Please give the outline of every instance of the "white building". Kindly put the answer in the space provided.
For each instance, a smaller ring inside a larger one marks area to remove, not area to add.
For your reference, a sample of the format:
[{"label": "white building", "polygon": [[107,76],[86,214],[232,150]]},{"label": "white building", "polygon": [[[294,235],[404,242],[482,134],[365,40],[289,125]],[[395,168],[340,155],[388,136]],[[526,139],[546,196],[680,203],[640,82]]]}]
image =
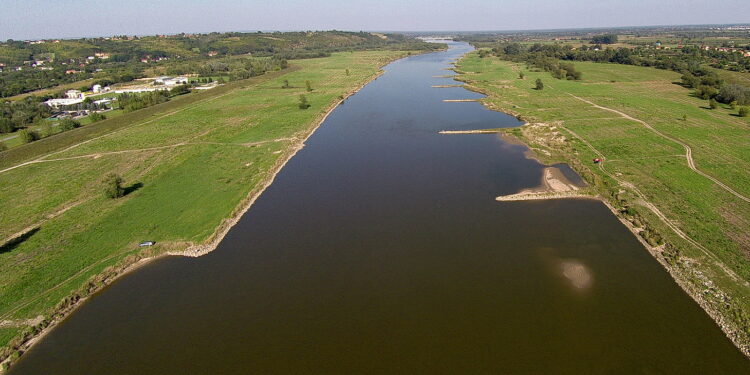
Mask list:
[{"label": "white building", "polygon": [[96,84],[92,86],[92,89],[93,93],[100,93],[102,90],[102,86],[100,84]]},{"label": "white building", "polygon": [[188,82],[188,78],[183,76],[173,78],[168,76],[164,76],[162,77],[158,77],[154,80],[154,84],[159,85],[173,86],[181,84],[187,84]]},{"label": "white building", "polygon": [[60,99],[50,99],[44,102],[47,106],[54,108],[58,108],[61,106],[66,106],[78,104],[83,102],[83,99],[77,98],[64,98]]},{"label": "white building", "polygon": [[72,99],[83,99],[84,97],[83,93],[79,90],[67,90],[66,93],[67,98]]}]

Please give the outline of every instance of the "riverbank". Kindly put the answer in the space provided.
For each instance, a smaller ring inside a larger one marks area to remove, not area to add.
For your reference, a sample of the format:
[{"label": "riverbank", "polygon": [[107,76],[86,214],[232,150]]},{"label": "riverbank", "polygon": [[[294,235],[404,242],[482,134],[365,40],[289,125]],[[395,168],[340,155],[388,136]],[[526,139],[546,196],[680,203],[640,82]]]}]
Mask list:
[{"label": "riverbank", "polygon": [[[345,92],[338,91],[340,78],[334,77],[328,81],[334,82],[333,89],[325,89],[321,82],[315,92],[324,94],[318,100],[330,100],[329,104],[322,108],[303,111],[296,109],[290,117],[294,119],[310,111],[318,110],[319,114],[301,130],[294,130],[290,137],[280,137],[276,134],[269,134],[274,137],[266,141],[237,143],[237,150],[246,149],[254,153],[263,152],[263,159],[246,162],[239,167],[246,170],[262,160],[273,160],[266,168],[252,168],[261,172],[253,174],[254,186],[234,207],[230,215],[213,226],[212,233],[197,244],[193,241],[158,241],[157,246],[142,252],[136,251],[99,273],[95,273],[85,285],[67,297],[51,311],[44,314],[47,318],[25,331],[10,344],[11,349],[4,352],[3,367],[7,367],[38,341],[56,325],[67,317],[89,297],[121,277],[159,258],[170,255],[197,256],[212,252],[242,215],[250,208],[257,198],[273,181],[277,174],[283,167],[304,145],[305,140],[319,127],[336,107],[367,84],[381,75],[383,66],[397,59],[404,57],[407,53],[369,53],[373,58],[363,59],[368,53],[358,53],[349,58],[362,60],[357,63],[345,62],[350,68],[360,67],[359,77],[353,75],[358,82],[356,86],[347,88]],[[296,81],[306,74],[304,67],[293,76],[282,75],[260,84],[266,90],[276,90],[283,78]],[[290,91],[288,97],[279,105],[286,106],[294,105],[297,94]],[[374,61],[375,73],[364,76],[368,65]],[[326,59],[318,59],[310,63],[322,65],[323,69],[331,69],[324,63]],[[225,127],[234,125],[237,121],[227,124],[217,120],[217,125]],[[238,135],[246,134],[247,130],[240,129]],[[256,129],[260,125],[251,125],[249,131]],[[313,100],[320,95],[308,94]],[[243,157],[240,152],[239,157],[247,159],[247,154]],[[205,129],[201,135],[208,134]]]},{"label": "riverbank", "polygon": [[[728,245],[727,239],[734,241],[738,238],[729,225],[725,232],[705,238],[696,236],[697,231],[695,220],[709,221],[711,211],[694,212],[690,203],[680,203],[696,189],[716,191],[692,179],[660,181],[664,173],[678,167],[671,161],[680,150],[630,124],[627,118],[613,120],[611,114],[600,114],[584,106],[571,103],[566,94],[586,90],[586,95],[594,95],[590,91],[599,87],[585,86],[580,83],[554,80],[546,72],[528,72],[526,80],[518,79],[517,66],[493,59],[493,64],[472,55],[464,58],[461,70],[473,72],[471,76],[462,75],[456,78],[468,84],[466,88],[488,96],[481,101],[487,108],[511,114],[528,123],[519,128],[505,130],[523,141],[542,163],[566,162],[582,176],[605,204],[670,274],[678,284],[716,323],[742,353],[750,355],[750,323],[746,296],[748,292],[743,275],[746,269],[740,255],[727,250],[739,246],[736,242]],[[719,212],[730,210],[726,202],[736,200],[731,195],[717,192],[710,198],[719,200]],[[732,207],[735,222],[745,216],[743,203],[738,201]],[[651,70],[628,67],[633,75],[643,73],[643,81],[650,82],[657,78],[649,76]],[[538,77],[545,81],[545,89],[539,92],[532,90],[533,80]],[[664,108],[670,108],[685,100],[675,94],[675,102],[663,103]],[[612,85],[605,72],[597,72],[596,77]],[[673,196],[664,201],[663,194],[678,191],[684,196]],[[640,86],[629,83],[621,86],[633,91]],[[636,162],[634,169],[625,163],[649,159],[649,163]],[[615,65],[609,64],[596,69],[620,69]],[[691,189],[675,188],[674,184],[687,184]],[[595,157],[604,160],[596,165],[590,161]],[[597,93],[599,100],[605,100],[607,93]],[[661,183],[672,187],[654,186],[655,179]],[[708,197],[698,192],[704,205]],[[718,221],[727,220],[725,215],[719,214]],[[733,157],[719,153],[713,157]],[[681,90],[668,86],[662,89]],[[721,251],[715,250],[718,242]]]}]

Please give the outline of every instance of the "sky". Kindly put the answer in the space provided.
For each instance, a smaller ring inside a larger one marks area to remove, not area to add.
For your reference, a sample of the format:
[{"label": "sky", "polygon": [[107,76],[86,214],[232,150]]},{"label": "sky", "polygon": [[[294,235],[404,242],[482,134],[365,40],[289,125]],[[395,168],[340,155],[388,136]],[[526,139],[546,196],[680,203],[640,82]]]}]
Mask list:
[{"label": "sky", "polygon": [[520,30],[601,27],[706,24],[750,23],[750,0],[577,0],[282,0],[0,0],[0,40],[17,39],[67,38],[90,36],[173,34],[182,32],[300,30],[401,31],[439,31]]}]

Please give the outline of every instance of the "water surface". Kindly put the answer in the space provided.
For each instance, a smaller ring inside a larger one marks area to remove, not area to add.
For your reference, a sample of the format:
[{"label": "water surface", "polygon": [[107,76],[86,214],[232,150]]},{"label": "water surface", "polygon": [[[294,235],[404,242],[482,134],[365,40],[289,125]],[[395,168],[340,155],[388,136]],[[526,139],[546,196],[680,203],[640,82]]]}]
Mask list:
[{"label": "water surface", "polygon": [[493,134],[439,135],[438,130],[494,128],[520,125],[514,117],[484,109],[479,103],[443,103],[442,99],[480,98],[461,88],[433,88],[429,86],[454,83],[450,78],[436,78],[450,62],[472,48],[464,43],[450,43],[451,50],[403,59],[385,67],[386,73],[335,110],[214,252],[200,258],[170,258],[156,261],[125,277],[90,300],[22,358],[11,374],[214,374],[329,373],[333,374],[452,373],[559,374],[750,374],[749,363],[701,309],[674,282],[625,227],[597,200],[570,200],[523,202],[495,202],[494,197],[538,185],[543,166],[524,156],[525,147],[507,143]]}]

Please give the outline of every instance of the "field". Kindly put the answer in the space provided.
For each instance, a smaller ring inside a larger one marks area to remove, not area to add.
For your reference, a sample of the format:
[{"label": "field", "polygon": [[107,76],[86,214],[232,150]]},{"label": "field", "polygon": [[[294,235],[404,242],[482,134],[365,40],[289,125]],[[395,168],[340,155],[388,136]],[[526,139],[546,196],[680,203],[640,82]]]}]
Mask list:
[{"label": "field", "polygon": [[[750,119],[738,117],[735,110],[723,105],[716,109],[709,109],[706,101],[691,96],[689,90],[678,85],[680,74],[670,71],[625,65],[576,62],[575,67],[584,74],[581,81],[556,80],[547,72],[531,71],[525,66],[491,57],[479,58],[477,54],[470,54],[457,65],[462,79],[476,90],[488,94],[484,102],[489,107],[518,115],[530,123],[511,132],[529,144],[543,161],[567,161],[584,176],[651,244],[649,248],[681,284],[717,320],[726,322],[736,341],[746,350],[750,331],[750,229]],[[543,90],[534,90],[537,77],[544,82]],[[698,171],[689,168],[688,149]],[[596,165],[591,162],[595,158],[603,158],[604,162]],[[521,71],[525,74],[524,80],[518,77]]]},{"label": "field", "polygon": [[[0,163],[0,206],[4,207],[0,221],[0,238],[5,240],[0,252],[0,345],[5,345],[21,331],[28,331],[33,319],[41,315],[45,317],[65,298],[75,293],[85,296],[91,285],[84,285],[94,276],[129,259],[166,251],[178,251],[209,240],[223,221],[231,217],[248,195],[257,192],[274,171],[296,148],[327,111],[344,96],[372,78],[383,64],[406,53],[392,51],[339,52],[330,57],[296,61],[287,70],[229,84],[204,92],[182,96],[166,103],[106,120],[7,151]],[[124,177],[127,194],[119,199],[104,198],[101,178],[112,171]],[[312,106],[304,111],[298,107],[299,94],[305,94]],[[153,248],[140,252],[138,243],[145,240],[158,241]],[[292,88],[281,89],[283,80],[288,80]],[[306,92],[305,83],[312,82],[313,92]],[[5,241],[23,233],[19,241]]]}]

